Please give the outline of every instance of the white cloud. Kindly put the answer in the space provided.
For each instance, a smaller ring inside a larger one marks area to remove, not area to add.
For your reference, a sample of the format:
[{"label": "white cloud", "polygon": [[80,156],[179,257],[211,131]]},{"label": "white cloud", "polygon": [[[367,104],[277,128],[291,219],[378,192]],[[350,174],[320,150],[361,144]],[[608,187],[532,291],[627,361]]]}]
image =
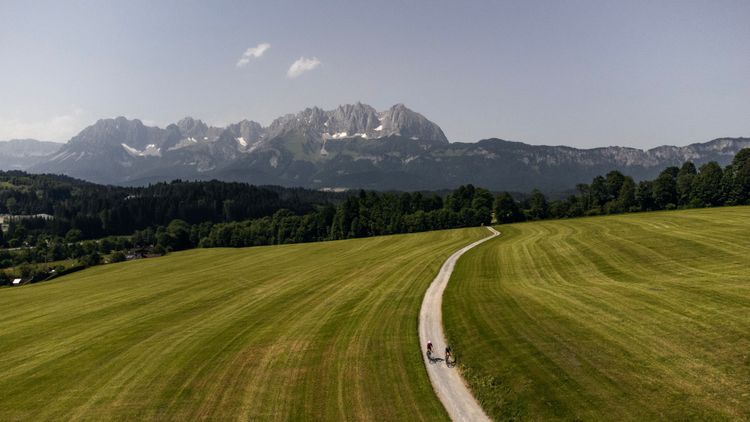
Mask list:
[{"label": "white cloud", "polygon": [[315,57],[309,58],[301,57],[293,63],[290,67],[287,72],[287,76],[290,78],[295,78],[308,71],[310,71],[316,68],[321,64],[320,60]]},{"label": "white cloud", "polygon": [[252,59],[256,59],[261,57],[271,46],[269,43],[261,43],[254,47],[248,48],[241,56],[236,64],[238,68],[246,66]]},{"label": "white cloud", "polygon": [[0,140],[4,140],[30,138],[48,141],[66,141],[88,125],[93,124],[93,118],[91,113],[75,106],[69,113],[53,116],[45,119],[35,120],[24,120],[16,118],[12,118],[8,119],[0,117]]}]

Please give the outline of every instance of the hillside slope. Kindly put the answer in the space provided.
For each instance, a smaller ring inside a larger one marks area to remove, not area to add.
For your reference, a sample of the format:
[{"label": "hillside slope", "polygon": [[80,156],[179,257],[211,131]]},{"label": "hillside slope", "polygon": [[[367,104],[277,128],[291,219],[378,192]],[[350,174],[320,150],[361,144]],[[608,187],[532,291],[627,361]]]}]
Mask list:
[{"label": "hillside slope", "polygon": [[416,335],[417,315],[424,291],[447,255],[486,234],[485,229],[477,228],[332,242],[255,248],[194,250],[158,258],[97,267],[50,282],[18,288],[0,289],[0,345],[0,420],[225,420],[444,420],[448,418],[433,392],[423,366]]},{"label": "hillside slope", "polygon": [[747,420],[750,416],[750,356],[750,275],[747,258],[750,251],[750,207],[720,208],[540,222],[500,226],[503,235],[472,250],[458,264],[444,298],[444,323],[472,389],[495,420]]}]

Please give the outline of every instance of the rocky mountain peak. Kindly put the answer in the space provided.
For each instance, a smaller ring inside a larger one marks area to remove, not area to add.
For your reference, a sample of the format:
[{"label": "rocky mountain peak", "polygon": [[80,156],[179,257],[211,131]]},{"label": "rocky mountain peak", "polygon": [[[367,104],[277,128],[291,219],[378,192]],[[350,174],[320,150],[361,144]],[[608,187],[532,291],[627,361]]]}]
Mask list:
[{"label": "rocky mountain peak", "polygon": [[449,144],[448,140],[440,127],[426,118],[422,115],[409,109],[403,104],[400,103],[393,106],[387,111],[380,113],[379,119],[382,125],[382,131],[388,133],[393,133],[416,140],[435,141],[441,144]]},{"label": "rocky mountain peak", "polygon": [[372,132],[379,124],[378,113],[374,108],[368,105],[358,102],[354,104],[341,105],[336,109],[329,113],[330,121],[329,128],[337,133],[345,132],[349,134],[361,133],[366,134]]},{"label": "rocky mountain peak", "polygon": [[144,126],[141,120],[137,119],[129,119],[123,116],[119,116],[115,118],[104,119],[100,119],[93,125],[83,130],[106,131],[113,132],[126,132],[132,130],[138,130]]},{"label": "rocky mountain peak", "polygon": [[100,119],[94,124],[84,129],[77,135],[70,140],[70,145],[107,146],[124,142],[129,142],[137,145],[150,140],[154,135],[152,128],[145,127],[140,119],[130,119],[120,116],[113,119]]},{"label": "rocky mountain peak", "polygon": [[422,141],[441,144],[448,143],[447,139],[440,128],[420,114],[412,111],[402,104],[397,104],[385,111],[379,113],[376,109],[369,105],[358,102],[354,104],[339,105],[336,109],[325,111],[317,107],[308,108],[296,114],[289,114],[275,120],[268,128],[268,135],[269,139],[292,133],[304,136],[310,142],[324,142],[328,139],[338,139],[359,138],[372,140],[392,136],[400,136]]},{"label": "rocky mountain peak", "polygon": [[191,117],[186,117],[177,122],[177,126],[184,137],[203,138],[208,130],[208,126],[202,121]]},{"label": "rocky mountain peak", "polygon": [[232,138],[237,144],[238,149],[243,151],[255,148],[266,136],[267,131],[258,122],[247,120],[242,120],[242,121],[228,126],[225,132],[230,134]]}]

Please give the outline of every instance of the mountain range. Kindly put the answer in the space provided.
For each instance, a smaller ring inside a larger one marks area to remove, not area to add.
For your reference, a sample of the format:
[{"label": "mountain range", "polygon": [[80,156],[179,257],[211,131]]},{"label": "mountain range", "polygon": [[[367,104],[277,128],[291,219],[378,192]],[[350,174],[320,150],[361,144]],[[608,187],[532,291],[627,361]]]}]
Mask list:
[{"label": "mountain range", "polygon": [[47,160],[49,155],[54,153],[61,148],[61,143],[39,141],[32,139],[15,139],[4,142],[0,142],[0,170],[24,170],[37,164]]},{"label": "mountain range", "polygon": [[326,111],[316,107],[279,117],[266,127],[254,121],[245,120],[223,127],[210,126],[199,120],[188,117],[164,128],[146,126],[139,120],[130,120],[123,117],[99,120],[62,145],[29,140],[0,143],[0,169],[22,169],[37,173],[58,173],[104,184],[141,185],[171,179],[202,180],[210,179],[326,189],[359,188],[386,190],[429,190],[450,188],[470,182],[494,190],[528,191],[536,187],[546,191],[561,191],[573,188],[577,183],[588,182],[595,176],[616,169],[637,179],[652,178],[664,167],[690,161],[699,164],[714,160],[725,166],[741,148],[750,147],[750,138],[722,138],[681,147],[663,146],[647,150],[624,147],[580,149],[563,146],[538,146],[492,138],[472,143],[450,142],[438,125],[400,103],[380,113],[369,105],[358,103]]}]

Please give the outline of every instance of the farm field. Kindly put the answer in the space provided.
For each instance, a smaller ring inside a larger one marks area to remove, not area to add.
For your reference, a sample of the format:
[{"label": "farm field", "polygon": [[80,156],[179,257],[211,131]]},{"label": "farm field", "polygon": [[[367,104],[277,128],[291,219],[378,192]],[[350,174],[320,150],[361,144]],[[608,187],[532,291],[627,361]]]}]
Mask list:
[{"label": "farm field", "polygon": [[278,420],[301,419],[324,420],[444,420],[448,418],[432,389],[422,362],[416,331],[419,308],[424,292],[444,260],[455,250],[488,234],[484,227],[331,242],[238,249],[197,249],[152,259],[100,266],[44,283],[0,290],[0,420],[183,420],[208,419]]},{"label": "farm field", "polygon": [[444,323],[470,387],[491,416],[497,420],[517,419],[532,420],[750,420],[750,206],[649,213],[499,226],[502,235],[466,253],[455,270],[444,297]]}]

